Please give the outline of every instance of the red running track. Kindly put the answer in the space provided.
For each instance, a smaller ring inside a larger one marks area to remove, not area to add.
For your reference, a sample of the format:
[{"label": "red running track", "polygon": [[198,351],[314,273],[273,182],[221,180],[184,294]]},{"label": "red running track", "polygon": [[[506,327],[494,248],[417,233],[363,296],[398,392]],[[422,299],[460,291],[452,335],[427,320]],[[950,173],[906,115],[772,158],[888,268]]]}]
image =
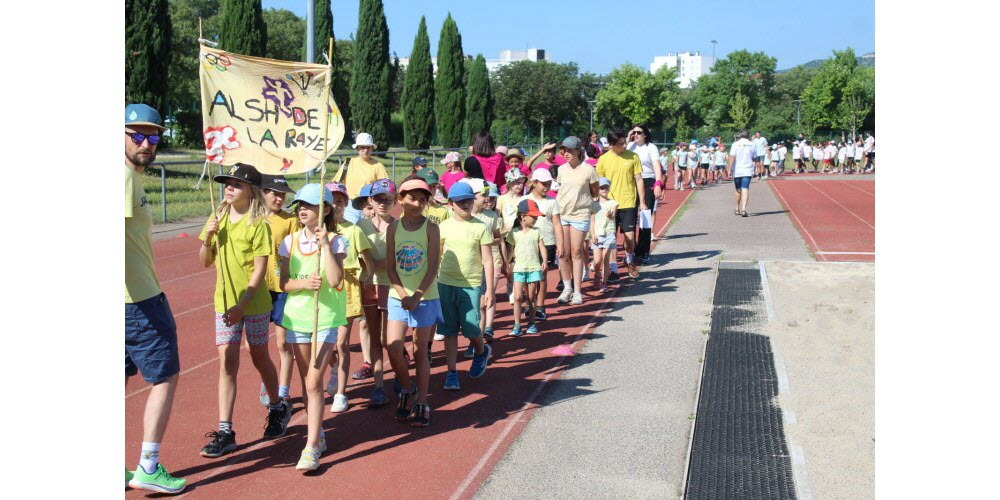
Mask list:
[{"label": "red running track", "polygon": [[842,261],[875,262],[875,180],[811,180],[807,178],[789,179],[778,178],[767,182],[787,211],[818,261]]},{"label": "red running track", "polygon": [[[349,382],[347,394],[352,407],[340,415],[326,412],[324,418],[329,448],[318,470],[305,476],[294,469],[305,442],[305,414],[297,375],[293,375],[292,394],[294,413],[286,436],[276,441],[261,441],[266,413],[257,400],[260,379],[244,348],[238,380],[238,395],[233,419],[239,447],[234,453],[219,459],[204,459],[197,453],[208,440],[203,434],[217,427],[218,354],[214,345],[214,324],[211,300],[214,284],[214,270],[202,268],[197,261],[198,240],[194,236],[154,243],[158,271],[178,325],[182,371],[170,421],[161,452],[162,463],[176,476],[188,479],[187,495],[218,498],[335,496],[340,498],[471,497],[528,422],[547,381],[561,375],[570,362],[568,356],[551,351],[566,344],[576,353],[618,292],[614,286],[603,297],[585,285],[583,306],[556,305],[557,270],[549,271],[548,320],[541,322],[541,334],[515,338],[506,336],[511,326],[511,304],[498,299],[493,359],[484,377],[474,380],[467,377],[470,361],[458,356],[462,391],[441,391],[446,369],[442,344],[434,344],[431,384],[432,425],[417,430],[393,419],[395,399],[390,392],[390,405],[374,411],[365,407],[372,385],[371,380]],[[135,467],[141,440],[141,419],[149,386],[136,376],[126,389],[126,467]],[[655,219],[655,234],[662,234],[670,220],[691,193],[668,191]],[[362,363],[356,328],[352,335],[352,371]],[[129,490],[126,497],[157,496],[144,491]],[[387,388],[392,386],[391,370],[386,375]]]}]

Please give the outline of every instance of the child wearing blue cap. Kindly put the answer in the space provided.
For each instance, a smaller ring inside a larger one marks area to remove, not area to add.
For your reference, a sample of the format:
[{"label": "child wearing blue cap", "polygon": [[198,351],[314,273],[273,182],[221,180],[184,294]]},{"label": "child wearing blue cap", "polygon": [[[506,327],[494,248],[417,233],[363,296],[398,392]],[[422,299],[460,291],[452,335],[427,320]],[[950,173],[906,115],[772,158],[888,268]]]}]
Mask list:
[{"label": "child wearing blue cap", "polygon": [[448,370],[444,386],[445,390],[460,390],[460,383],[456,367],[458,350],[457,338],[459,331],[469,340],[473,355],[473,361],[469,372],[470,378],[479,378],[485,371],[492,349],[485,343],[480,326],[480,307],[481,285],[486,275],[484,301],[487,308],[493,305],[494,292],[493,285],[494,267],[491,247],[494,241],[494,229],[472,215],[473,208],[477,203],[476,197],[484,193],[475,193],[471,185],[463,181],[452,186],[449,196],[453,216],[440,224],[440,236],[442,243],[441,263],[439,268],[438,287],[444,321],[438,328],[438,333],[444,336],[445,348]]},{"label": "child wearing blue cap", "polygon": [[[279,249],[282,288],[288,293],[281,323],[286,329],[286,342],[293,345],[297,366],[305,384],[304,390],[306,402],[308,437],[296,469],[304,471],[316,470],[320,456],[326,449],[325,433],[322,428],[323,409],[325,402],[323,391],[324,372],[336,348],[339,327],[347,324],[343,261],[347,253],[345,240],[337,234],[332,193],[318,183],[304,185],[297,193],[293,202],[301,229],[285,237]],[[315,328],[318,353],[312,353],[312,339]],[[324,206],[322,219],[318,207],[322,198]],[[316,313],[316,292],[318,292],[318,317]]]}]

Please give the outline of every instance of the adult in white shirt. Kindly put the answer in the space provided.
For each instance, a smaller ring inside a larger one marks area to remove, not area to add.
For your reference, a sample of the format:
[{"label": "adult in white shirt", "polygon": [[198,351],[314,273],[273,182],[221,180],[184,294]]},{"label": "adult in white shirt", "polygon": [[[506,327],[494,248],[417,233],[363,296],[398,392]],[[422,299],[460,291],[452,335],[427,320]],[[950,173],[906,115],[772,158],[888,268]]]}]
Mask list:
[{"label": "adult in white shirt", "polygon": [[866,132],[866,138],[864,144],[864,150],[866,157],[865,171],[874,171],[875,166],[874,162],[875,158],[875,140],[871,132]]},{"label": "adult in white shirt", "polygon": [[767,140],[763,137],[759,131],[754,133],[753,143],[755,147],[754,156],[755,170],[755,174],[759,176],[763,174],[763,159],[765,154],[767,154]]},{"label": "adult in white shirt", "polygon": [[800,173],[798,172],[804,171],[802,163],[802,146],[799,141],[795,141],[793,147],[792,152],[793,156],[793,160],[796,166],[795,173]]},{"label": "adult in white shirt", "polygon": [[[656,205],[652,200],[662,200],[663,169],[659,159],[658,150],[654,143],[648,142],[651,136],[647,125],[641,123],[633,126],[630,130],[628,143],[626,149],[636,154],[640,160],[642,172],[641,173],[644,191],[644,197],[649,208],[655,215]],[[651,228],[641,228],[637,227],[638,237],[634,256],[639,260],[639,265],[646,264],[649,257],[651,244]]]},{"label": "adult in white shirt", "polygon": [[735,195],[736,209],[733,214],[749,217],[746,211],[749,196],[749,188],[751,180],[755,173],[755,164],[754,158],[756,147],[748,140],[749,135],[746,130],[741,130],[738,135],[738,140],[732,145],[729,155],[729,169],[733,175],[736,191]]},{"label": "adult in white shirt", "polygon": [[856,152],[856,146],[855,141],[851,140],[846,142],[844,156],[845,154],[846,167],[849,173],[853,173],[855,166],[854,159]]},{"label": "adult in white shirt", "polygon": [[778,165],[779,173],[784,175],[784,165],[787,157],[788,151],[787,147],[785,142],[780,142],[778,150]]}]

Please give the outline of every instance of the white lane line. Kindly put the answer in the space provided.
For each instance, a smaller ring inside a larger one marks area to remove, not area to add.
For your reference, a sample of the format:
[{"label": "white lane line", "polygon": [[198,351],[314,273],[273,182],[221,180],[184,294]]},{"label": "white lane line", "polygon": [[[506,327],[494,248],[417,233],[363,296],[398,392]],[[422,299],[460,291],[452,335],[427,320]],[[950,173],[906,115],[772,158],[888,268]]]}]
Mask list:
[{"label": "white lane line", "polygon": [[874,226],[856,214],[856,213],[845,207],[840,203],[820,189],[815,186],[809,181],[805,181],[807,185],[808,185],[829,199],[844,210],[862,222],[867,225],[873,230],[875,230]]},{"label": "white lane line", "polygon": [[[507,424],[499,435],[451,496],[452,500],[460,498],[469,488],[474,480],[492,458],[501,444],[510,433],[515,425],[519,423],[526,412],[544,388],[554,375],[561,374],[564,370],[555,370],[567,356],[562,355],[554,361],[546,376],[536,388],[511,421]],[[571,344],[574,351],[578,349],[577,345],[582,339],[583,334],[589,329],[602,317],[606,314],[605,305],[617,296],[621,287],[615,289],[615,293],[604,299],[590,321],[578,330],[575,340]],[[677,212],[683,204],[682,202],[657,234],[657,239],[662,235]]]},{"label": "white lane line", "polygon": [[768,283],[764,262],[760,261],[758,264],[762,288],[762,293],[766,307],[767,315],[769,320],[774,318],[775,314],[771,299],[771,295]]},{"label": "white lane line", "polygon": [[869,195],[873,197],[873,199],[876,195],[872,192],[867,191],[856,186],[851,182],[849,181],[838,181],[838,182],[846,185],[854,189]]},{"label": "white lane line", "polygon": [[823,251],[821,252],[816,252],[817,254],[830,255],[875,255],[875,252],[829,252]]},{"label": "white lane line", "polygon": [[772,192],[776,194],[781,200],[786,210],[793,218],[796,222],[799,228],[808,238],[812,245],[815,254],[821,254],[819,246],[811,234],[806,228],[806,227],[797,216],[785,199],[778,188],[774,187],[774,184],[768,183],[772,188]]},{"label": "white lane line", "polygon": [[198,272],[174,278],[164,281],[160,282],[161,286],[172,282],[197,276],[207,273],[211,272],[215,272],[214,266],[213,268]]},{"label": "white lane line", "polygon": [[812,500],[812,495],[809,485],[809,481],[804,452],[801,446],[793,445],[789,444],[792,457],[793,477],[796,489],[797,497],[802,500]]}]

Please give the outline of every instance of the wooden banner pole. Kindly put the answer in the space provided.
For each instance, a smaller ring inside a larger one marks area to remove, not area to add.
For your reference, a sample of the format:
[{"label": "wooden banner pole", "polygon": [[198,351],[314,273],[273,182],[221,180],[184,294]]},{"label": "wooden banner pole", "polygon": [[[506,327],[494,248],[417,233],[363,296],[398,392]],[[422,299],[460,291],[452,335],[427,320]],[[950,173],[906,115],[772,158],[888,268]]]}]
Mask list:
[{"label": "wooden banner pole", "polygon": [[[326,189],[325,184],[326,162],[328,151],[328,128],[330,120],[330,110],[328,109],[324,123],[324,148],[320,180],[321,192],[318,209],[320,224],[323,224],[324,204],[324,198],[322,190]],[[318,290],[314,292],[314,324],[312,340],[312,363],[318,369],[323,368],[316,365],[318,358],[318,344],[317,340],[318,334],[319,304],[319,298],[320,294]],[[329,37],[329,44],[328,77],[326,82],[324,103],[329,107],[330,89],[332,82],[333,37]],[[321,246],[318,253],[319,259],[317,272],[321,274],[321,280],[323,279],[322,272],[322,264],[324,257],[324,251],[329,251]]]}]

